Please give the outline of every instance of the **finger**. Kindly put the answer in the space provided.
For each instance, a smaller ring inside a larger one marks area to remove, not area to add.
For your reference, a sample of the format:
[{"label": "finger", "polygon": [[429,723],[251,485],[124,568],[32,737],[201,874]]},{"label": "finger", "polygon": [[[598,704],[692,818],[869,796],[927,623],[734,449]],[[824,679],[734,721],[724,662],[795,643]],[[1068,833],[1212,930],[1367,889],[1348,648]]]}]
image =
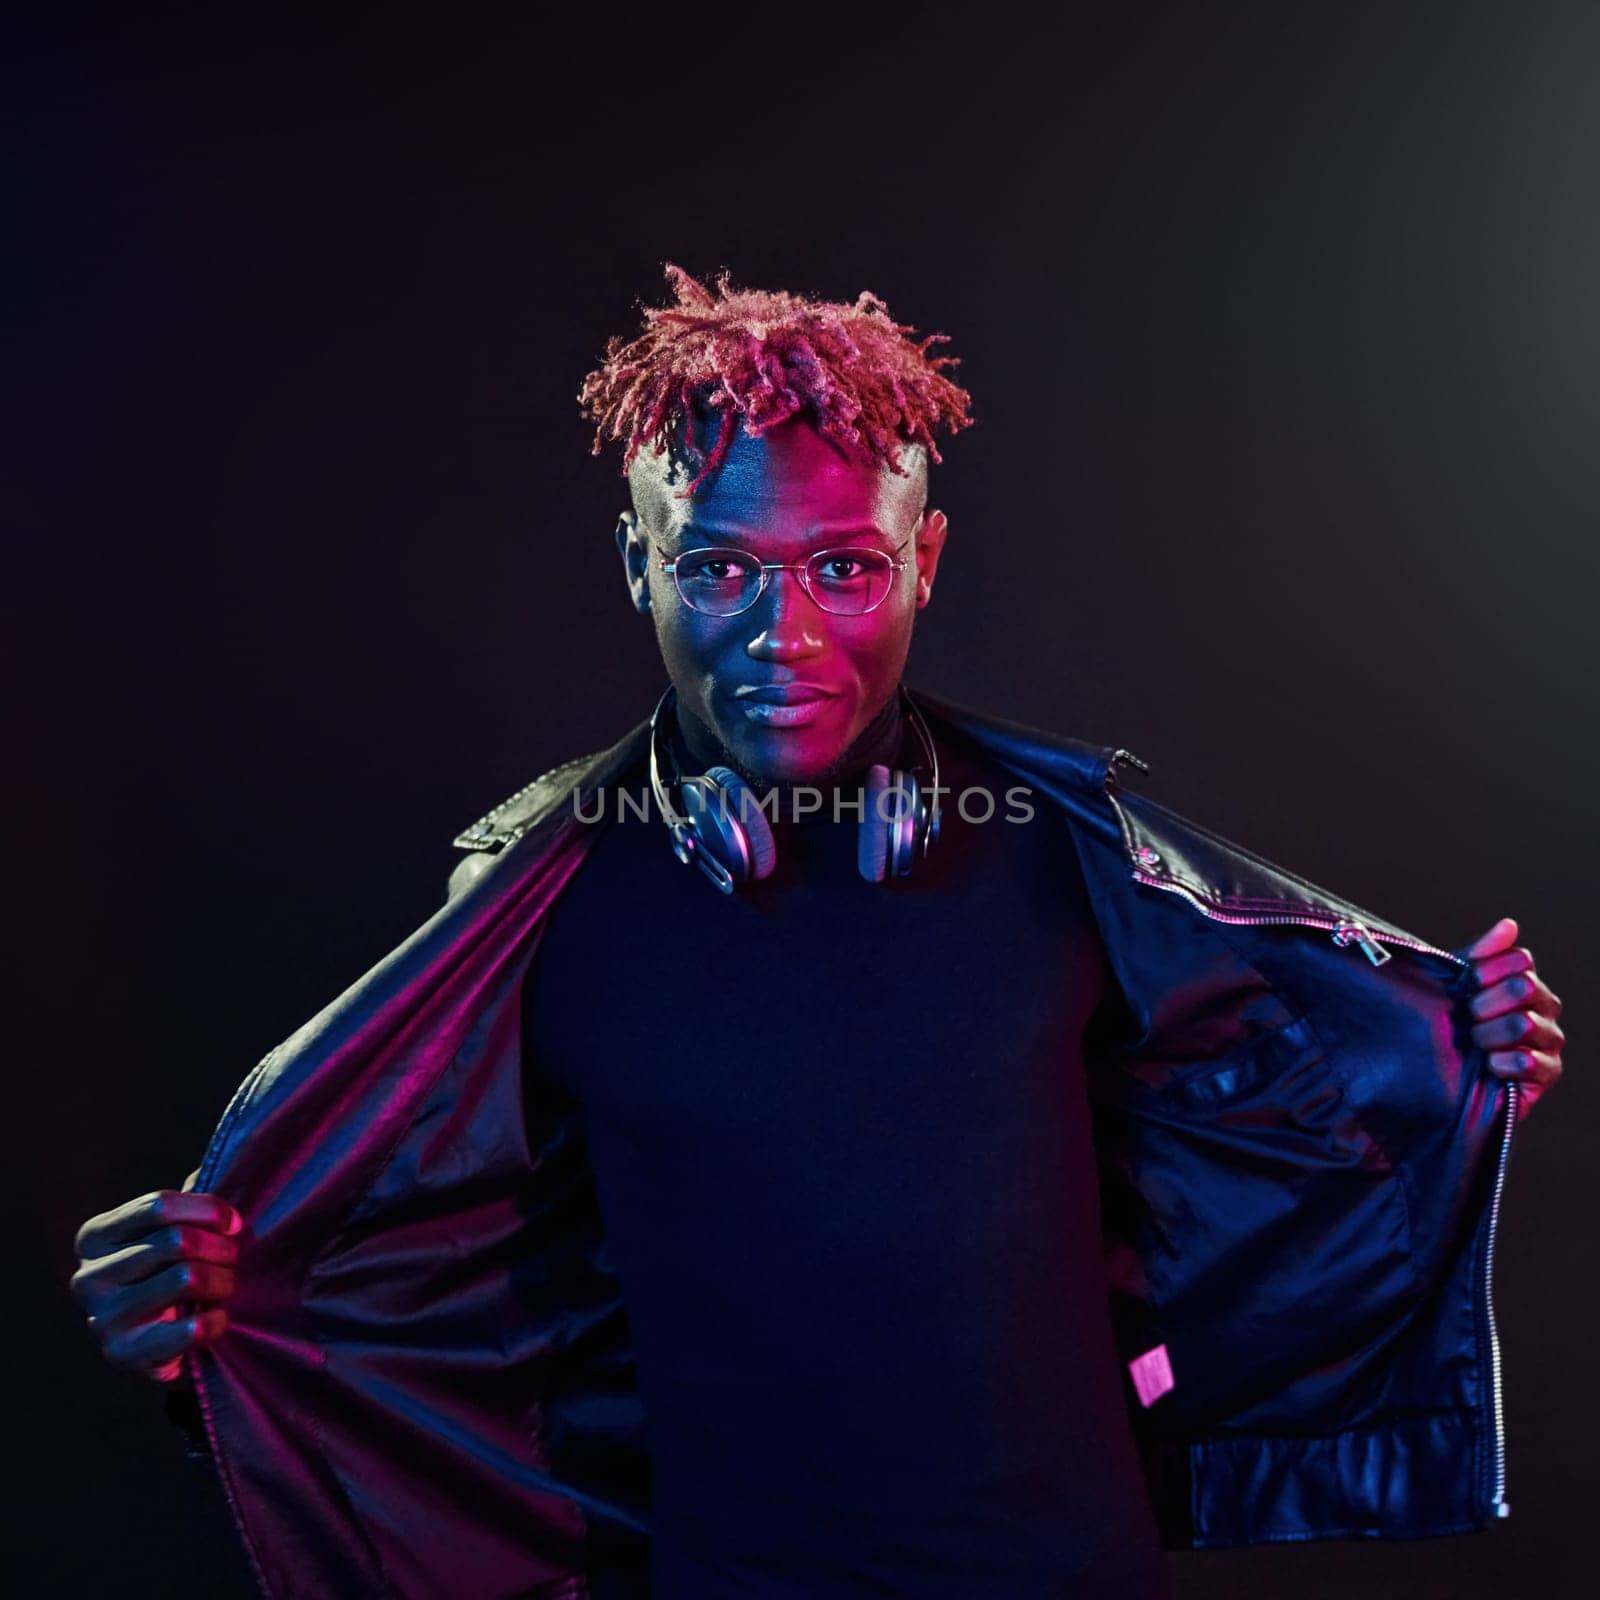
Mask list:
[{"label": "finger", "polygon": [[[175,1355],[158,1366],[140,1366],[139,1373],[144,1378],[153,1378],[158,1382],[169,1384],[184,1375],[184,1358],[180,1355]],[[161,1322],[176,1322],[178,1318],[178,1306],[168,1306],[157,1319]],[[95,1319],[91,1316],[90,1323]]]},{"label": "finger", "polygon": [[1490,1019],[1512,1009],[1540,1010],[1553,1017],[1559,1015],[1560,1002],[1532,969],[1506,978],[1475,995],[1470,1003],[1473,1015],[1482,1020]]},{"label": "finger", "polygon": [[1534,962],[1531,952],[1524,947],[1519,946],[1510,950],[1502,952],[1474,965],[1473,970],[1480,987],[1486,987],[1513,973],[1532,970]]},{"label": "finger", "polygon": [[190,1223],[228,1234],[240,1232],[243,1217],[219,1195],[166,1189],[150,1192],[108,1212],[89,1218],[79,1230],[76,1243],[78,1256],[84,1258],[106,1254],[166,1223]]},{"label": "finger", "polygon": [[133,1368],[153,1368],[196,1345],[211,1342],[227,1328],[227,1312],[217,1306],[191,1316],[150,1322],[116,1334],[102,1347],[106,1358],[117,1366]]},{"label": "finger", "polygon": [[1482,957],[1498,953],[1513,944],[1517,936],[1518,926],[1513,919],[1507,917],[1500,919],[1473,943],[1462,952],[1469,960],[1476,960]]},{"label": "finger", "polygon": [[1552,1049],[1558,1053],[1565,1040],[1564,1032],[1553,1019],[1542,1014],[1518,1010],[1477,1025],[1471,1031],[1472,1040],[1487,1051],[1508,1046],[1531,1050]]},{"label": "finger", "polygon": [[92,1317],[93,1328],[103,1342],[107,1335],[153,1319],[156,1315],[177,1307],[180,1301],[208,1304],[227,1299],[235,1291],[235,1273],[228,1267],[202,1262],[179,1262],[148,1279],[127,1286],[108,1294],[97,1305]]},{"label": "finger", "polygon": [[194,1227],[172,1226],[158,1231],[111,1254],[87,1259],[72,1276],[71,1289],[81,1303],[89,1303],[119,1286],[148,1278],[177,1261],[194,1260],[228,1265],[237,1260],[239,1245],[233,1237]]},{"label": "finger", "polygon": [[1488,1057],[1489,1068],[1494,1075],[1509,1080],[1535,1083],[1541,1090],[1547,1089],[1559,1081],[1563,1070],[1559,1052],[1517,1050],[1492,1052]]}]

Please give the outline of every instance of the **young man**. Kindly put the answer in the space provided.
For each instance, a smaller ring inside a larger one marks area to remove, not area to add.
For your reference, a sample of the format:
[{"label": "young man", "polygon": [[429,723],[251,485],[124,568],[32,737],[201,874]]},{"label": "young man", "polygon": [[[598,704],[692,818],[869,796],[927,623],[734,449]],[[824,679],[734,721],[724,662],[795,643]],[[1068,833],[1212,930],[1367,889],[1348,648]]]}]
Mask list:
[{"label": "young man", "polygon": [[110,1357],[191,1393],[260,1581],[271,1595],[1146,1597],[1168,1592],[1162,1547],[1362,1534],[1413,1536],[1479,1527],[1506,1508],[1499,1363],[1489,1291],[1495,1220],[1515,1116],[1560,1074],[1560,1007],[1505,918],[1462,955],[1436,948],[1121,787],[1134,757],[979,714],[902,684],[915,617],[931,600],[948,522],[926,499],[936,429],[964,426],[968,397],[870,294],[850,306],[700,285],[669,265],[678,298],[588,378],[581,398],[623,454],[632,503],[616,530],[631,603],[653,621],[669,683],[650,715],[609,749],[555,768],[463,832],[448,905],[245,1079],[187,1192],[158,1191],[83,1225],[76,1288]]}]

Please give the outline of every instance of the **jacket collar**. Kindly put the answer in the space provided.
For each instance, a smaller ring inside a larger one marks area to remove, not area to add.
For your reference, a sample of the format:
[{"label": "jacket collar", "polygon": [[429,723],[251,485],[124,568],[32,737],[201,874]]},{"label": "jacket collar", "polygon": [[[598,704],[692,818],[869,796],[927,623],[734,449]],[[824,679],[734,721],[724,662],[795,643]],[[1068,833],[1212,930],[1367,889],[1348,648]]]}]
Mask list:
[{"label": "jacket collar", "polygon": [[[1458,959],[1378,916],[1258,856],[1143,796],[1122,789],[1123,769],[1149,770],[1149,765],[1125,747],[1096,744],[983,712],[923,689],[909,691],[935,733],[958,734],[1066,810],[1078,824],[1119,849],[1128,874],[1138,882],[1183,894],[1209,916],[1241,922],[1292,921],[1329,929],[1344,942],[1357,941],[1377,965],[1389,958],[1369,936]],[[582,808],[595,791],[613,784],[647,754],[649,722],[644,718],[610,746],[550,769],[456,835],[454,846],[471,851],[499,851],[531,833],[542,832],[575,805]]]}]

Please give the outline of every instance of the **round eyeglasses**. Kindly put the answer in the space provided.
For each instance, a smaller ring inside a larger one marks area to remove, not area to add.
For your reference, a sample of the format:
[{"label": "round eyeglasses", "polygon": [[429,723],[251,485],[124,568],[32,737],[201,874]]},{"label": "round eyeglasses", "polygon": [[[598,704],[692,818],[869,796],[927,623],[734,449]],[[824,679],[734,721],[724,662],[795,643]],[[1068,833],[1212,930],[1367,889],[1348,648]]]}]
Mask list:
[{"label": "round eyeglasses", "polygon": [[888,597],[897,575],[911,560],[873,547],[851,546],[818,551],[801,563],[762,562],[746,550],[724,547],[706,547],[683,551],[670,561],[658,552],[659,569],[672,577],[682,602],[700,613],[720,617],[735,616],[754,605],[766,588],[773,571],[793,570],[804,592],[824,611],[838,615],[860,615],[872,611]]}]

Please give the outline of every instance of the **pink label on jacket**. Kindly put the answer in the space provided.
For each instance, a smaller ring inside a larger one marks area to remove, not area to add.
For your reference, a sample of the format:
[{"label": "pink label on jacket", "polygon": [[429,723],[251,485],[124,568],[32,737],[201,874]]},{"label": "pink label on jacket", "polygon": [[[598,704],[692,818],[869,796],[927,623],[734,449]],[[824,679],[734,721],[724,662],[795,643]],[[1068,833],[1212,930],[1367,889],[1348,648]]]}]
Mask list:
[{"label": "pink label on jacket", "polygon": [[1140,1355],[1128,1364],[1130,1373],[1140,1402],[1146,1408],[1176,1386],[1166,1346],[1161,1344]]}]

